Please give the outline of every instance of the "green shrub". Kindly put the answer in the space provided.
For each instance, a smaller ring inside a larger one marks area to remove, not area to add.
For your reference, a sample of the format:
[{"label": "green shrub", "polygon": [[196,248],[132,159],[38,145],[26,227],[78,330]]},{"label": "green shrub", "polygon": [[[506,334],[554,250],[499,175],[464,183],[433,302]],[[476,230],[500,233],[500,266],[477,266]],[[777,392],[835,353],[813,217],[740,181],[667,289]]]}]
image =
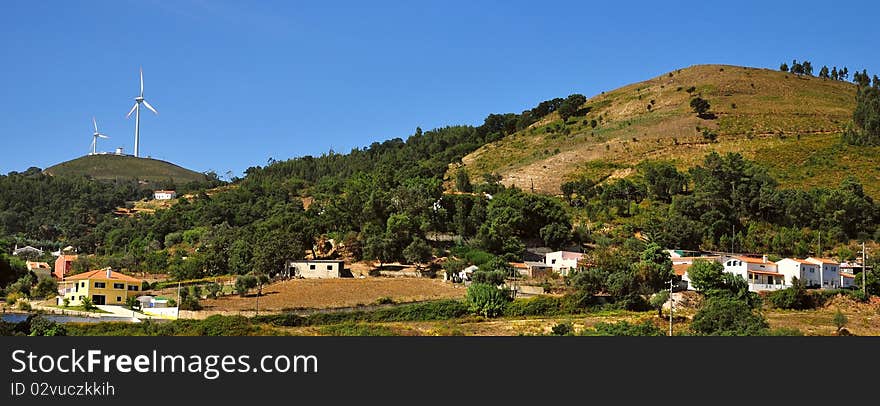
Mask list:
[{"label": "green shrub", "polygon": [[65,327],[61,324],[57,323],[39,315],[28,316],[27,322],[29,322],[30,336],[63,336],[67,335]]},{"label": "green shrub", "polygon": [[31,306],[29,302],[24,300],[22,300],[18,302],[18,309],[24,311],[29,311],[31,310]]},{"label": "green shrub", "polygon": [[84,297],[81,301],[83,309],[87,311],[97,310],[99,308],[93,304],[92,300],[88,297]]},{"label": "green shrub", "polygon": [[320,333],[323,335],[334,336],[390,336],[395,335],[393,330],[385,326],[362,323],[347,322],[345,323],[325,326],[320,329]]},{"label": "green shrub", "polygon": [[767,297],[772,306],[776,308],[783,309],[803,310],[807,309],[814,308],[814,303],[809,294],[802,287],[796,286],[771,292]]},{"label": "green shrub", "polygon": [[243,316],[230,316],[212,315],[201,321],[194,331],[197,335],[208,336],[247,336],[257,331],[257,327],[252,325],[251,320]]},{"label": "green shrub", "polygon": [[614,323],[606,323],[602,322],[598,323],[591,329],[585,329],[581,335],[602,336],[663,336],[666,334],[650,321],[646,320],[638,324],[634,324],[626,321],[621,321]]},{"label": "green shrub", "polygon": [[466,300],[469,310],[475,314],[481,315],[485,317],[495,317],[501,315],[508,300],[508,296],[503,291],[492,285],[477,283],[469,285],[467,292]]},{"label": "green shrub", "polygon": [[743,336],[764,335],[767,331],[769,325],[763,316],[754,312],[746,301],[726,296],[709,297],[692,319],[691,330],[698,335],[729,336]]},{"label": "green shrub", "polygon": [[547,296],[538,296],[533,298],[512,300],[504,307],[504,315],[517,317],[528,316],[551,316],[561,314],[562,298]]},{"label": "green shrub", "polygon": [[573,335],[574,329],[572,322],[566,322],[564,323],[559,323],[555,325],[551,329],[551,335],[562,336]]}]

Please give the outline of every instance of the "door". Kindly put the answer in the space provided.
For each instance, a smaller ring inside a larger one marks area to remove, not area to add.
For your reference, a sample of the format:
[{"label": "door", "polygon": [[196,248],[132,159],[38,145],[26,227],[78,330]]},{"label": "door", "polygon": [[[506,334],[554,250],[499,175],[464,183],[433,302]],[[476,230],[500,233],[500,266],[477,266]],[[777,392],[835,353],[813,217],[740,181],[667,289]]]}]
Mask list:
[{"label": "door", "polygon": [[104,305],[106,301],[105,296],[103,295],[93,295],[92,298],[93,303],[96,305]]}]

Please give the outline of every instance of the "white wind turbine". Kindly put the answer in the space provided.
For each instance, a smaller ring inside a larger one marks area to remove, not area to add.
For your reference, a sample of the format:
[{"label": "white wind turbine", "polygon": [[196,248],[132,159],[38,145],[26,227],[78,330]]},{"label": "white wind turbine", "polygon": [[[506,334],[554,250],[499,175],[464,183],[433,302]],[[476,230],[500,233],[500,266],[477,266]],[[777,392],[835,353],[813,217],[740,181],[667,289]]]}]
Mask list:
[{"label": "white wind turbine", "polygon": [[99,132],[95,117],[93,117],[93,123],[94,127],[93,140],[91,144],[91,155],[95,155],[97,153],[96,151],[96,147],[97,139],[100,138],[106,138],[104,139],[110,138],[107,136]]},{"label": "white wind turbine", "polygon": [[158,115],[158,113],[144,98],[143,73],[141,67],[140,72],[140,91],[139,96],[135,97],[135,104],[125,117],[129,118],[134,111],[135,115],[135,133],[134,156],[139,157],[139,117],[140,105],[142,104],[151,111]]}]

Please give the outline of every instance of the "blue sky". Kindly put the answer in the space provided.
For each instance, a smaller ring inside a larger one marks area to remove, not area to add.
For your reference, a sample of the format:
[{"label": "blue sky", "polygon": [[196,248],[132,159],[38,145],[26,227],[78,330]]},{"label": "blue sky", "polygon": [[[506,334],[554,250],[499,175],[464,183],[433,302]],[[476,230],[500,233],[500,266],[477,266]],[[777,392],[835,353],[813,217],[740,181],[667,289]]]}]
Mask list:
[{"label": "blue sky", "polygon": [[601,2],[565,1],[309,2],[277,1],[128,0],[122,1],[4,1],[0,19],[0,173],[48,166],[87,154],[91,140],[91,117],[96,116],[101,130],[112,138],[99,141],[99,150],[133,152],[134,119],[124,119],[138,90],[138,68],[143,65],[146,98],[161,114],[146,113],[141,122],[141,153],[197,170],[240,175],[248,167],[302,155],[318,155],[331,149],[342,152],[394,137],[406,138],[417,126],[426,129],[455,124],[479,124],[488,113],[519,112],[547,99],[577,92],[588,96],[693,64],[718,63],[774,68],[794,58],[810,60],[817,69],[825,63],[878,73],[880,56],[871,42],[880,36],[877,8],[870,2],[728,2],[718,5],[708,1]]}]

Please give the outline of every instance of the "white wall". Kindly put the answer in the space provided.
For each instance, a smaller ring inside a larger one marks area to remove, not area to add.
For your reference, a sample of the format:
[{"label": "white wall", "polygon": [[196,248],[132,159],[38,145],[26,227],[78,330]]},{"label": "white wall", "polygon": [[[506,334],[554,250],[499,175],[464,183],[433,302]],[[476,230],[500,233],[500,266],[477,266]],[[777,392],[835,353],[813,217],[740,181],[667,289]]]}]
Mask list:
[{"label": "white wall", "polygon": [[309,262],[293,262],[289,264],[291,276],[307,278],[339,278],[342,264],[338,262]]}]

